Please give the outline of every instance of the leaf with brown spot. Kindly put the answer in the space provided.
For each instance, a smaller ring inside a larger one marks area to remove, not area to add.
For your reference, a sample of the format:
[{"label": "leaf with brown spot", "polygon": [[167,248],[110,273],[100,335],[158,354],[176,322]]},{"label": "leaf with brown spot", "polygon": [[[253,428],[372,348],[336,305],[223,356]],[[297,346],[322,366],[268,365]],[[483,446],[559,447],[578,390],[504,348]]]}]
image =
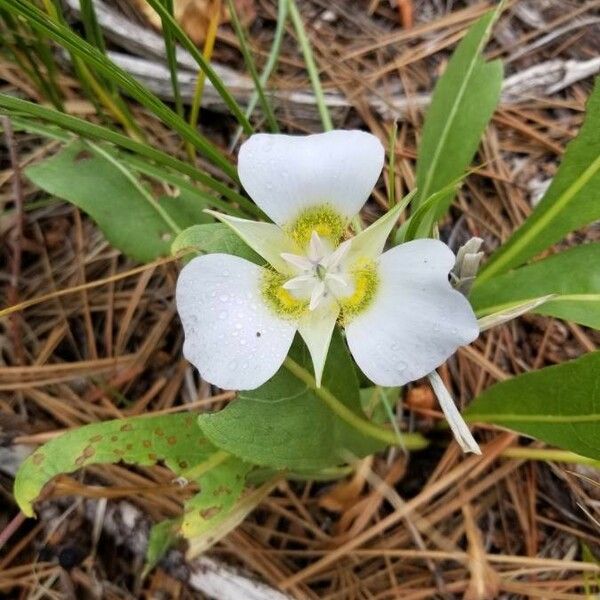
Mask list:
[{"label": "leaf with brown spot", "polygon": [[218,521],[225,519],[244,491],[246,476],[253,466],[231,456],[214,468],[209,470],[196,480],[201,491],[185,503],[181,532],[186,538],[193,538],[206,533],[215,527]]},{"label": "leaf with brown spot", "polygon": [[[14,488],[15,499],[25,515],[33,516],[32,505],[46,483],[59,474],[69,473],[90,464],[109,464],[121,461],[133,464],[150,465],[162,460],[178,476],[186,469],[180,465],[193,465],[201,463],[218,451],[211,443],[198,444],[197,440],[203,436],[190,414],[174,414],[154,417],[137,417],[92,424],[70,431],[50,441],[24,461],[16,476]],[[154,452],[147,452],[150,446]]]}]

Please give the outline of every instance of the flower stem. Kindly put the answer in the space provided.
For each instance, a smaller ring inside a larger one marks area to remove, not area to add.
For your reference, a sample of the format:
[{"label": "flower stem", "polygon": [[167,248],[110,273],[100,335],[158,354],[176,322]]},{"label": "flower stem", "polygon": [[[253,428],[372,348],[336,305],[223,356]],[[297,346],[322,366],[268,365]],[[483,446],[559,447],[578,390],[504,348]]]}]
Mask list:
[{"label": "flower stem", "polygon": [[[285,367],[304,383],[339,417],[364,435],[381,441],[391,445],[399,445],[400,442],[395,432],[378,426],[355,413],[346,406],[330,391],[325,387],[318,387],[312,374],[288,356],[284,362]],[[424,437],[417,433],[404,433],[402,437],[402,446],[408,450],[418,450],[426,447],[428,443]]]},{"label": "flower stem", "polygon": [[523,459],[541,461],[551,461],[575,464],[587,465],[600,468],[600,461],[589,457],[582,456],[566,450],[542,448],[522,447],[509,447],[502,452],[500,456],[504,458]]}]

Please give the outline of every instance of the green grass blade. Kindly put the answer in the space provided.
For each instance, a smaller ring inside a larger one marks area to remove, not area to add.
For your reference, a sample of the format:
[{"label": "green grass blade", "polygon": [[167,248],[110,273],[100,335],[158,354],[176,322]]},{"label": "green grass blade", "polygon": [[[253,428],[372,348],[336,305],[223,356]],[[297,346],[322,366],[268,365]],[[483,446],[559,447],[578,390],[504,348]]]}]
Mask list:
[{"label": "green grass blade", "polygon": [[183,30],[159,0],[146,0],[151,7],[158,13],[164,23],[167,23],[171,30],[173,35],[192,56],[198,64],[201,70],[211,82],[233,115],[248,134],[253,133],[253,128],[245,116],[241,108],[228,90],[225,85],[189,37]]},{"label": "green grass blade", "polygon": [[[176,45],[174,36],[170,26],[166,20],[162,19],[162,28],[165,45],[166,54],[175,104],[177,114],[183,118],[184,116],[183,104],[181,96],[178,78],[178,67],[176,53]],[[166,8],[171,16],[173,16],[173,0],[164,0]]]},{"label": "green grass blade", "polygon": [[247,68],[254,83],[263,112],[265,116],[271,132],[275,133],[279,132],[279,127],[275,116],[274,111],[269,99],[266,95],[258,74],[243,28],[238,16],[233,0],[227,0],[232,22],[235,32],[240,44],[240,48]]},{"label": "green grass blade", "polygon": [[[278,12],[276,26],[272,43],[266,63],[260,76],[260,80],[261,86],[265,87],[278,61],[288,15],[288,0],[278,0]],[[248,103],[245,114],[249,120],[258,102],[258,93],[254,91]],[[230,145],[230,151],[236,146],[242,133],[241,127],[238,127]]]},{"label": "green grass blade", "polygon": [[289,13],[297,35],[311,83],[315,96],[324,131],[333,130],[333,126],[320,81],[318,71],[310,44],[298,9],[295,0],[288,0],[288,5]]},{"label": "green grass blade", "polygon": [[600,127],[600,78],[597,78],[591,95],[586,106],[586,112],[583,124],[578,134],[568,145],[558,170],[550,186],[529,217],[491,257],[478,277],[483,282],[526,262],[553,244],[557,242],[570,232],[600,219],[600,138],[598,134]]},{"label": "green grass blade", "polygon": [[147,144],[136,141],[124,135],[102,126],[91,123],[50,108],[4,94],[0,94],[0,108],[12,116],[25,115],[46,121],[88,139],[106,141],[151,160],[160,165],[173,169],[181,174],[186,175],[205,186],[224,196],[233,202],[242,206],[247,214],[260,217],[263,213],[254,204],[234,190],[193,166]]},{"label": "green grass blade", "polygon": [[181,137],[195,146],[211,161],[233,180],[237,182],[237,172],[235,168],[219,149],[214,146],[210,141],[190,126],[165,104],[125,71],[110,61],[95,47],[85,41],[65,26],[49,20],[47,15],[31,4],[23,4],[14,0],[0,0],[0,6],[5,8],[25,18],[30,24],[73,53],[85,63],[113,81],[152,112],[166,124],[179,133]]}]

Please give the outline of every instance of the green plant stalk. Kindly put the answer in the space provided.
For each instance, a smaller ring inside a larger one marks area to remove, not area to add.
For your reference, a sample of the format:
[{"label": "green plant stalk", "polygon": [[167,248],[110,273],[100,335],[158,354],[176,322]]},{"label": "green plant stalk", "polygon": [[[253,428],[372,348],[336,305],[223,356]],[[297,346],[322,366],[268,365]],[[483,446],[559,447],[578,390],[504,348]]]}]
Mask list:
[{"label": "green plant stalk", "polygon": [[[278,12],[276,26],[272,43],[266,63],[260,77],[260,82],[261,86],[265,87],[278,60],[286,24],[288,11],[288,0],[278,0]],[[245,112],[246,117],[250,119],[258,101],[258,94],[255,90],[252,94]],[[242,133],[242,128],[238,126],[238,128],[231,142],[230,151],[235,147]]]},{"label": "green plant stalk", "polygon": [[[171,30],[168,23],[162,18],[162,28],[168,65],[176,110],[177,114],[183,118],[184,116],[183,104],[181,96],[178,78],[178,68],[176,52],[176,44]],[[173,16],[173,0],[164,0],[166,8],[171,16]]]},{"label": "green plant stalk", "polygon": [[294,26],[303,55],[305,63],[313,89],[317,103],[318,108],[324,130],[329,131],[333,129],[332,121],[326,104],[322,87],[320,81],[318,71],[304,25],[296,4],[294,0],[288,0],[288,6],[290,17]]},{"label": "green plant stalk", "polygon": [[[29,21],[31,25],[47,35],[55,41],[74,53],[84,61],[112,80],[152,112],[166,124],[181,135],[183,139],[192,143],[210,160],[232,179],[237,182],[237,172],[235,168],[219,149],[182,119],[157,97],[125,71],[110,61],[97,49],[73,33],[69,28],[47,19],[46,14],[30,4],[25,4],[12,0],[0,0],[0,7],[4,7],[19,15]],[[160,9],[164,15],[164,9],[161,5]],[[156,5],[156,0],[147,0],[152,2]]]},{"label": "green plant stalk", "polygon": [[172,31],[174,36],[192,56],[198,64],[201,70],[211,82],[233,115],[244,128],[245,132],[249,134],[253,132],[253,129],[240,107],[219,77],[199,50],[163,5],[160,0],[146,0],[151,7],[158,13],[162,20],[167,22]]},{"label": "green plant stalk", "polygon": [[240,44],[240,49],[242,53],[246,67],[251,76],[260,101],[261,107],[265,116],[271,132],[276,133],[280,131],[271,103],[266,95],[257,72],[255,64],[250,51],[244,30],[238,16],[233,0],[227,0],[229,10],[233,27]]},{"label": "green plant stalk", "polygon": [[107,128],[35,103],[4,94],[0,94],[0,110],[3,109],[23,127],[27,126],[32,127],[19,118],[20,113],[41,119],[88,139],[93,139],[106,141],[154,161],[159,164],[173,169],[178,172],[185,175],[224,196],[244,209],[247,214],[254,216],[263,217],[262,211],[249,200],[234,190],[193,166],[147,144],[136,141],[124,135]]},{"label": "green plant stalk", "polygon": [[181,474],[181,477],[189,481],[194,481],[209,471],[221,464],[231,456],[231,454],[223,450],[218,450],[206,460],[192,467]]},{"label": "green plant stalk", "polygon": [[[395,432],[378,426],[350,410],[325,387],[318,387],[312,374],[288,356],[283,363],[286,368],[305,384],[339,417],[364,435],[394,446],[400,444]],[[416,450],[426,448],[429,442],[418,433],[403,433],[402,438],[402,446],[408,450]]]}]

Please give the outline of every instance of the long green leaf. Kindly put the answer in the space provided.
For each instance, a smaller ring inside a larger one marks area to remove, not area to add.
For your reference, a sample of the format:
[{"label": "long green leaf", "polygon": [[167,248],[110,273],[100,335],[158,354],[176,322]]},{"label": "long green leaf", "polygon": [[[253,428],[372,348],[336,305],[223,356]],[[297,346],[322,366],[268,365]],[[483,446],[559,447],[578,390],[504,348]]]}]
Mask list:
[{"label": "long green leaf", "polygon": [[596,267],[600,262],[600,243],[592,243],[572,248],[537,262],[483,281],[477,280],[470,296],[470,301],[480,317],[502,310],[505,307],[531,299],[552,294],[552,299],[535,308],[534,312],[577,322],[600,330],[600,269]]},{"label": "long green leaf", "polygon": [[26,172],[27,177],[44,190],[73,203],[91,216],[102,230],[111,244],[135,260],[142,262],[149,262],[160,256],[168,255],[171,243],[178,231],[197,223],[209,220],[194,196],[183,193],[177,198],[166,197],[155,199],[148,190],[133,178],[109,155],[81,141],[75,141],[51,158],[28,168]]},{"label": "long green leaf", "polygon": [[188,413],[153,417],[136,417],[92,424],[72,430],[49,442],[32,454],[21,466],[15,479],[14,496],[22,511],[29,516],[33,515],[32,503],[39,495],[44,485],[57,475],[72,472],[90,464],[109,464],[121,461],[142,465],[152,465],[163,459],[171,470],[180,475],[192,466],[206,460],[217,451],[202,435],[197,428],[195,414]]},{"label": "long green leaf", "polygon": [[[426,115],[417,163],[416,185],[418,192],[417,206],[429,197],[463,175],[473,159],[483,133],[499,100],[502,81],[502,65],[499,61],[485,62],[481,53],[489,37],[492,26],[501,9],[501,5],[496,9],[487,13],[472,26],[453,54],[444,73],[436,85],[430,106]],[[445,205],[447,209],[454,195],[449,193]]]},{"label": "long green leaf", "polygon": [[89,139],[103,140],[112,143],[186,175],[243,207],[247,213],[256,216],[261,216],[262,212],[246,198],[216,179],[193,166],[151,146],[134,140],[110,129],[35,103],[4,94],[0,94],[0,110],[12,116],[23,114],[32,117],[41,119],[69,131]]},{"label": "long green leaf", "polygon": [[594,89],[587,104],[587,113],[582,127],[578,135],[567,147],[563,160],[548,190],[533,212],[524,223],[498,251],[494,253],[480,274],[480,280],[486,280],[513,267],[519,266],[572,231],[600,218],[600,126],[600,77],[596,79]]},{"label": "long green leaf", "polygon": [[572,361],[518,376],[511,380],[494,385],[477,398],[463,415],[470,422],[485,422],[503,426],[593,459],[600,459],[600,352],[594,352]]},{"label": "long green leaf", "polygon": [[185,139],[196,147],[212,162],[231,178],[237,182],[237,173],[235,168],[219,149],[186,122],[146,88],[125,71],[113,63],[96,48],[78,36],[67,27],[49,20],[45,14],[32,4],[18,2],[17,0],[0,0],[0,6],[22,16],[34,27],[70,51],[84,62],[94,68],[119,86],[151,111]]}]

